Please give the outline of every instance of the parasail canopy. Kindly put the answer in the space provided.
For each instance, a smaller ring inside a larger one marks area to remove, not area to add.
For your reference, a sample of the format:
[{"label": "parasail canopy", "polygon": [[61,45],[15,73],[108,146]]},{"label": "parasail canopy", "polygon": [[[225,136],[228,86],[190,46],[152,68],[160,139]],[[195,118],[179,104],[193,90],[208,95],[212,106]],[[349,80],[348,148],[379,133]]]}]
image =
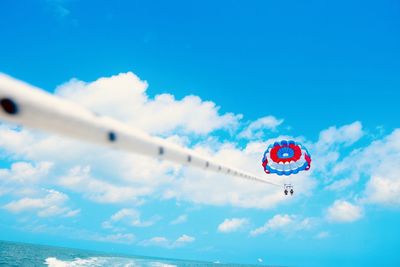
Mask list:
[{"label": "parasail canopy", "polygon": [[290,140],[283,140],[270,145],[269,146],[264,153],[262,161],[262,166],[264,167],[264,171],[268,174],[274,173],[280,175],[287,175],[296,174],[301,171],[306,171],[310,169],[311,165],[311,157],[308,151],[304,146],[297,142]]}]

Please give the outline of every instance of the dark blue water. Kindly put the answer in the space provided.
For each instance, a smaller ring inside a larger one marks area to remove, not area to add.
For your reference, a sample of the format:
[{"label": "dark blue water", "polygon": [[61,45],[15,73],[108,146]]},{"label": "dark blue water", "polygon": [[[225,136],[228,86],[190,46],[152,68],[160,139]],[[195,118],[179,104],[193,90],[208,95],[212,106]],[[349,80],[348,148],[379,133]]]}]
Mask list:
[{"label": "dark blue water", "polygon": [[0,241],[0,266],[13,266],[24,267],[39,266],[62,267],[86,267],[93,266],[100,267],[104,266],[125,267],[193,267],[197,266],[216,267],[237,266],[235,267],[255,266],[253,265],[225,264],[202,262],[166,259],[120,255],[66,248],[29,244]]}]

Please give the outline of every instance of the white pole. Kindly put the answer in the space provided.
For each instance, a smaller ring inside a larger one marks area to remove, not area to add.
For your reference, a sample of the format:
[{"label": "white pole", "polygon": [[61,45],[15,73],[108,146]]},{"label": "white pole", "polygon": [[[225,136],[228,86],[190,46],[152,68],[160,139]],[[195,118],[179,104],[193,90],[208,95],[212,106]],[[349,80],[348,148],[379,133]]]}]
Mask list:
[{"label": "white pole", "polygon": [[242,178],[279,186],[283,185],[256,176],[247,172],[216,162],[197,153],[190,149],[184,148],[157,137],[153,137],[139,130],[108,117],[98,115],[81,106],[69,101],[62,99],[40,89],[1,73],[0,74],[0,119],[26,126],[74,138],[140,154],[152,157],[156,157],[178,163],[201,168]]}]

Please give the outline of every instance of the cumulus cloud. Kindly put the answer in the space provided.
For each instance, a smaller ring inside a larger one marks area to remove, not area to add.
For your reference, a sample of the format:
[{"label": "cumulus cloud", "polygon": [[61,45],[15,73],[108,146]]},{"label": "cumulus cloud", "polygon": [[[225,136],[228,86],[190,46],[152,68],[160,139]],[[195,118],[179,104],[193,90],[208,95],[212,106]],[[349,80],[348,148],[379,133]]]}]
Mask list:
[{"label": "cumulus cloud", "polygon": [[147,82],[142,80],[131,72],[128,72],[107,78],[103,78],[91,83],[87,83],[77,80],[73,80],[61,86],[57,90],[57,94],[83,105],[98,113],[116,118],[152,134],[164,134],[174,132],[192,133],[203,135],[218,129],[233,129],[237,126],[242,115],[235,115],[231,113],[219,114],[219,107],[214,103],[210,101],[203,101],[200,97],[192,95],[187,96],[180,100],[176,100],[174,96],[170,94],[163,94],[157,95],[153,98],[149,97],[146,92],[148,86]]},{"label": "cumulus cloud", "polygon": [[[14,157],[25,157],[30,160],[41,161],[51,158],[53,162],[53,172],[56,179],[48,179],[47,183],[52,183],[82,195],[89,200],[100,203],[135,203],[139,206],[147,197],[170,198],[211,205],[229,205],[247,207],[267,208],[272,207],[284,200],[279,188],[266,185],[260,185],[254,186],[254,182],[245,181],[225,175],[210,173],[153,159],[103,148],[53,136],[31,134],[27,129],[17,134],[21,139],[21,146],[30,148],[22,154],[18,148],[9,148],[8,153],[12,153]],[[259,152],[254,147],[264,148],[265,144],[260,142],[250,144],[243,150],[230,143],[220,144],[221,150],[215,151],[213,144],[205,142],[194,147],[197,151],[215,158],[220,161],[245,169],[255,170],[255,174],[264,175],[259,165]],[[300,183],[298,190],[299,194],[306,192],[311,183],[306,173],[298,176]],[[273,177],[278,181],[282,177]],[[80,158],[77,166],[76,158]],[[8,133],[15,130],[8,129]],[[64,152],[59,153],[60,149]]]},{"label": "cumulus cloud", "polygon": [[320,147],[328,147],[336,144],[343,144],[348,146],[353,144],[359,140],[364,134],[361,122],[357,121],[348,125],[342,126],[338,128],[333,126],[325,130],[321,131],[319,138],[318,145]]},{"label": "cumulus cloud", "polygon": [[179,224],[185,223],[187,220],[187,215],[185,214],[183,214],[179,216],[175,219],[170,222],[170,223],[174,225]]},{"label": "cumulus cloud", "polygon": [[15,201],[11,201],[2,207],[10,212],[17,213],[29,211],[36,211],[37,215],[41,217],[46,217],[62,215],[66,217],[70,217],[74,216],[80,212],[77,210],[72,210],[65,206],[65,202],[69,199],[67,195],[58,191],[54,190],[45,190],[47,194],[40,198],[23,198]]},{"label": "cumulus cloud", "polygon": [[179,237],[175,240],[170,240],[165,237],[161,236],[155,237],[145,240],[141,241],[139,244],[142,246],[155,246],[167,248],[173,249],[171,248],[176,248],[184,246],[195,241],[195,238],[191,236],[184,234],[183,235]]},{"label": "cumulus cloud", "polygon": [[318,233],[315,237],[317,239],[325,239],[329,237],[330,237],[330,233],[327,231],[322,231]]},{"label": "cumulus cloud", "polygon": [[320,169],[325,169],[331,163],[336,161],[339,157],[339,149],[343,146],[349,146],[361,139],[364,135],[361,122],[357,121],[350,124],[344,125],[340,127],[333,126],[321,131],[318,140],[316,144],[312,146],[313,150],[319,157],[314,157],[321,160],[317,162]]},{"label": "cumulus cloud", "polygon": [[277,214],[266,222],[264,225],[253,230],[250,233],[251,236],[257,236],[266,233],[266,232],[283,230],[296,231],[307,229],[309,229],[312,227],[313,223],[311,218],[306,218],[302,219],[295,215],[281,214]]},{"label": "cumulus cloud", "polygon": [[354,161],[359,160],[355,163],[361,174],[369,171],[370,177],[365,189],[363,202],[388,206],[400,206],[400,199],[396,196],[400,195],[400,172],[398,166],[400,166],[400,129],[396,129],[392,133],[381,140],[375,141],[371,145],[360,151],[355,157]]},{"label": "cumulus cloud", "polygon": [[344,200],[336,200],[327,210],[327,219],[332,222],[344,223],[348,223],[357,221],[358,220],[363,217],[363,211],[361,207]]},{"label": "cumulus cloud", "polygon": [[[21,140],[21,146],[29,148],[22,156],[18,148],[9,149],[8,152],[20,157],[26,157],[31,160],[41,161],[52,158],[55,171],[59,176],[54,181],[57,185],[81,194],[90,200],[101,203],[116,203],[133,202],[140,205],[147,196],[166,198],[172,198],[204,204],[217,205],[230,205],[244,207],[270,208],[285,200],[281,193],[280,188],[259,184],[255,186],[253,182],[233,177],[180,166],[167,162],[103,148],[53,136],[27,134],[28,130],[18,133]],[[248,143],[244,149],[237,147],[234,143],[200,142],[194,148],[198,152],[239,168],[250,170],[261,177],[265,175],[259,165],[259,157],[268,142],[273,140],[262,142],[256,141]],[[297,189],[298,195],[308,193],[315,183],[309,178],[309,173],[302,173],[296,176],[299,183]],[[270,178],[279,182],[282,178],[272,174]],[[76,160],[79,157],[79,166]],[[8,128],[9,132],[15,131]],[[173,139],[178,139],[174,134]],[[60,149],[64,152],[59,153]]]},{"label": "cumulus cloud", "polygon": [[195,238],[191,236],[185,235],[185,234],[181,236],[175,241],[178,244],[190,243],[195,241]]},{"label": "cumulus cloud", "polygon": [[125,208],[120,210],[111,216],[110,219],[102,223],[103,228],[107,228],[118,229],[118,226],[124,226],[143,227],[147,227],[151,226],[157,222],[160,218],[159,216],[153,216],[151,219],[147,220],[143,220],[142,221],[140,212],[134,209],[129,209]]},{"label": "cumulus cloud", "polygon": [[136,200],[138,196],[142,196],[151,193],[147,188],[138,188],[114,185],[115,184],[94,178],[90,174],[90,167],[88,166],[83,167],[79,166],[76,166],[71,169],[67,175],[59,177],[58,184],[64,187],[83,194],[87,198],[95,202],[104,203],[113,203],[130,202],[140,204],[140,200]]},{"label": "cumulus cloud", "polygon": [[[242,179],[216,173],[208,172],[192,168],[183,168],[181,178],[173,181],[171,187],[163,193],[166,198],[173,198],[203,204],[223,206],[228,205],[247,208],[256,208],[265,209],[273,207],[284,201],[289,201],[283,196],[281,188],[265,184],[256,183]],[[265,174],[260,166],[260,156],[267,145],[271,140],[267,140],[264,142],[257,141],[248,143],[244,149],[240,149],[233,144],[226,143],[218,147],[218,151],[213,151],[212,145],[204,144],[195,148],[197,152],[211,151],[212,157],[217,160],[241,169],[250,170],[260,177],[265,177]],[[314,181],[310,177],[310,172],[304,172],[296,175],[297,184],[296,191],[298,196],[304,195],[308,194],[315,185]],[[268,178],[277,182],[284,183],[284,178],[277,175],[270,175]]]},{"label": "cumulus cloud", "polygon": [[[267,208],[273,207],[284,200],[280,188],[264,185],[255,186],[254,182],[219,174],[208,173],[201,170],[195,170],[167,162],[112,150],[68,139],[48,135],[25,129],[17,129],[11,126],[0,129],[0,137],[10,140],[10,144],[0,141],[0,145],[6,153],[15,157],[37,162],[52,159],[53,164],[52,171],[55,177],[48,182],[84,196],[91,201],[102,203],[133,203],[139,205],[145,202],[147,198],[175,199],[210,205],[230,205],[244,207]],[[256,175],[265,175],[259,165],[260,150],[265,148],[267,142],[250,142],[244,149],[237,146],[234,142],[211,141],[213,130],[234,130],[242,116],[228,113],[221,115],[218,108],[214,103],[202,100],[195,96],[189,96],[180,100],[165,94],[150,98],[147,93],[147,82],[141,80],[132,73],[125,73],[88,83],[76,80],[72,80],[56,89],[56,94],[81,104],[98,113],[111,116],[153,134],[166,136],[170,141],[186,144],[193,144],[196,151],[217,160],[248,170],[253,170]],[[307,174],[298,175],[299,186],[297,190],[299,196],[308,191],[314,185]],[[271,175],[271,178],[279,182],[283,178]],[[192,134],[197,134],[196,138],[191,138]],[[211,136],[204,137],[204,133]]]},{"label": "cumulus cloud", "polygon": [[35,164],[29,162],[25,162],[21,161],[22,162],[16,162],[12,163],[10,169],[0,169],[0,182],[12,182],[22,184],[33,183],[37,182],[42,178],[47,176],[53,164],[54,163],[48,162],[38,162]]},{"label": "cumulus cloud", "polygon": [[286,214],[282,215],[278,214],[279,215],[276,215],[265,223],[264,225],[251,231],[250,234],[252,236],[256,236],[264,233],[270,230],[274,230],[277,229],[282,228],[294,222],[294,217],[290,215]]},{"label": "cumulus cloud", "polygon": [[388,206],[400,206],[400,201],[397,196],[400,194],[400,172],[397,170],[400,165],[400,129],[395,129],[392,133],[380,139],[374,141],[370,144],[364,147],[352,151],[349,155],[338,161],[332,167],[331,172],[334,177],[343,177],[332,182],[327,189],[342,189],[357,182],[361,179],[366,180],[366,186],[364,192],[362,192],[361,204],[376,204]]},{"label": "cumulus cloud", "polygon": [[261,138],[264,136],[266,130],[275,131],[278,126],[283,123],[283,119],[278,119],[273,116],[266,116],[261,118],[260,118],[255,121],[250,123],[247,128],[240,133],[239,132],[239,137],[250,139],[254,139]]},{"label": "cumulus cloud", "polygon": [[337,172],[337,166],[344,156],[349,154],[350,147],[362,138],[365,134],[361,122],[357,121],[339,127],[333,126],[321,131],[317,143],[310,143],[306,144],[311,152],[313,159],[313,171],[325,185],[325,189],[332,190],[342,190],[351,185],[358,180],[354,177],[344,176]]},{"label": "cumulus cloud", "polygon": [[53,162],[41,161],[34,163],[22,161],[18,161],[11,164],[10,168],[0,169],[0,193],[7,194],[15,199],[4,205],[3,208],[14,213],[29,213],[34,212],[37,216],[42,217],[62,216],[63,217],[73,217],[80,213],[80,209],[73,210],[66,205],[70,198],[66,194],[53,189],[47,190],[42,188],[42,185],[47,186],[49,185],[49,181],[48,176],[52,168]]},{"label": "cumulus cloud", "polygon": [[93,234],[87,239],[101,242],[126,244],[131,244],[134,242],[135,238],[135,237],[133,234],[129,233],[117,233],[115,234],[102,235],[100,234]]},{"label": "cumulus cloud", "polygon": [[124,244],[133,244],[135,241],[135,235],[131,233],[125,233],[105,234],[93,231],[80,228],[76,228],[60,224],[56,226],[45,224],[38,224],[34,222],[32,223],[25,224],[21,227],[17,227],[21,229],[21,230],[36,233],[44,233],[48,235],[61,236],[65,237],[69,239],[81,240],[85,240],[109,243]]},{"label": "cumulus cloud", "polygon": [[[38,194],[42,187],[55,186],[74,192],[93,202],[120,204],[132,203],[137,206],[143,204],[148,198],[181,200],[200,204],[265,209],[274,207],[284,201],[294,201],[297,197],[310,195],[315,185],[315,176],[328,185],[324,188],[332,190],[342,190],[364,178],[366,187],[356,205],[343,200],[337,200],[327,210],[327,220],[334,222],[353,222],[363,217],[363,208],[359,205],[372,204],[400,206],[400,176],[397,168],[400,164],[400,129],[395,130],[389,135],[366,146],[348,151],[366,134],[360,121],[341,126],[333,126],[321,131],[317,142],[312,143],[301,137],[279,136],[273,139],[261,141],[266,130],[274,131],[284,121],[269,115],[249,123],[247,128],[240,132],[241,114],[222,113],[215,103],[203,100],[197,96],[187,96],[179,100],[169,93],[150,97],[147,92],[148,84],[132,73],[128,72],[88,83],[77,80],[72,80],[58,87],[55,94],[83,105],[97,113],[108,115],[154,135],[162,136],[173,142],[193,147],[197,152],[238,168],[249,170],[260,176],[265,175],[260,166],[260,156],[269,143],[281,139],[295,139],[304,143],[309,149],[313,157],[313,168],[311,172],[303,172],[296,175],[296,195],[289,200],[283,196],[281,188],[260,184],[228,176],[185,167],[167,162],[112,150],[6,124],[0,124],[0,148],[3,155],[16,160],[9,169],[0,169],[0,195],[19,196],[2,207],[12,212],[26,212],[29,208],[39,216],[76,216],[81,210],[67,207],[68,197],[63,193],[47,192],[45,196]],[[254,236],[276,230],[297,229],[307,229],[313,224],[312,219],[285,214],[278,214],[249,234]],[[102,224],[106,228],[115,229],[128,226],[148,226],[156,223],[157,217],[144,220],[136,209],[121,209]],[[143,241],[142,245],[160,245],[166,247],[174,247],[195,241],[189,236],[184,235],[175,240],[159,237]],[[244,218],[227,219],[218,226],[218,232],[236,231],[248,223]],[[237,131],[239,137],[248,138],[247,143],[240,146],[233,140],[221,140],[221,136],[212,136],[216,130]],[[187,215],[181,215],[170,224],[184,223],[187,219]],[[122,234],[114,237],[129,242],[133,237]],[[283,183],[283,178],[271,174],[268,178]],[[112,240],[113,236],[103,237],[97,240]]]},{"label": "cumulus cloud", "polygon": [[233,218],[231,219],[225,219],[218,227],[218,231],[222,233],[227,233],[234,232],[239,230],[249,223],[248,219],[244,218]]},{"label": "cumulus cloud", "polygon": [[67,212],[64,216],[65,217],[74,217],[80,213],[82,211],[79,209],[74,209],[76,210],[71,210]]},{"label": "cumulus cloud", "polygon": [[9,168],[0,169],[0,193],[18,196],[34,196],[40,193],[41,189],[37,187],[39,187],[39,185],[44,184],[49,181],[47,178],[52,168],[53,164],[54,163],[41,161],[34,163],[23,161],[18,161],[11,164]]},{"label": "cumulus cloud", "polygon": [[381,176],[375,175],[371,177],[367,184],[365,191],[365,197],[364,201],[367,203],[381,204],[387,206],[400,206],[400,201],[399,197],[400,191],[400,181],[399,174],[394,172]]}]

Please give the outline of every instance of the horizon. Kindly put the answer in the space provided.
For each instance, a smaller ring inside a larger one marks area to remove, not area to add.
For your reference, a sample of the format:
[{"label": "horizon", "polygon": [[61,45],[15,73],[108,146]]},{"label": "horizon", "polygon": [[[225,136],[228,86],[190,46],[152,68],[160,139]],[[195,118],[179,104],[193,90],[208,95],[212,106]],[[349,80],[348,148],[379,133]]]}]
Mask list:
[{"label": "horizon", "polygon": [[[83,251],[99,253],[108,254],[115,256],[125,256],[139,258],[149,258],[163,260],[180,260],[198,262],[203,262],[200,260],[190,259],[186,259],[164,258],[148,255],[150,256],[144,255],[140,255],[130,254],[118,252],[110,252],[99,250],[91,250],[86,248],[72,247],[66,247],[62,246],[52,245],[37,243],[22,242],[9,240],[0,240],[0,242],[11,243],[27,245],[39,246],[46,247],[50,247],[68,249],[78,250]],[[213,262],[205,261],[204,262],[211,263]],[[224,264],[228,264],[230,263],[226,263]]]}]

